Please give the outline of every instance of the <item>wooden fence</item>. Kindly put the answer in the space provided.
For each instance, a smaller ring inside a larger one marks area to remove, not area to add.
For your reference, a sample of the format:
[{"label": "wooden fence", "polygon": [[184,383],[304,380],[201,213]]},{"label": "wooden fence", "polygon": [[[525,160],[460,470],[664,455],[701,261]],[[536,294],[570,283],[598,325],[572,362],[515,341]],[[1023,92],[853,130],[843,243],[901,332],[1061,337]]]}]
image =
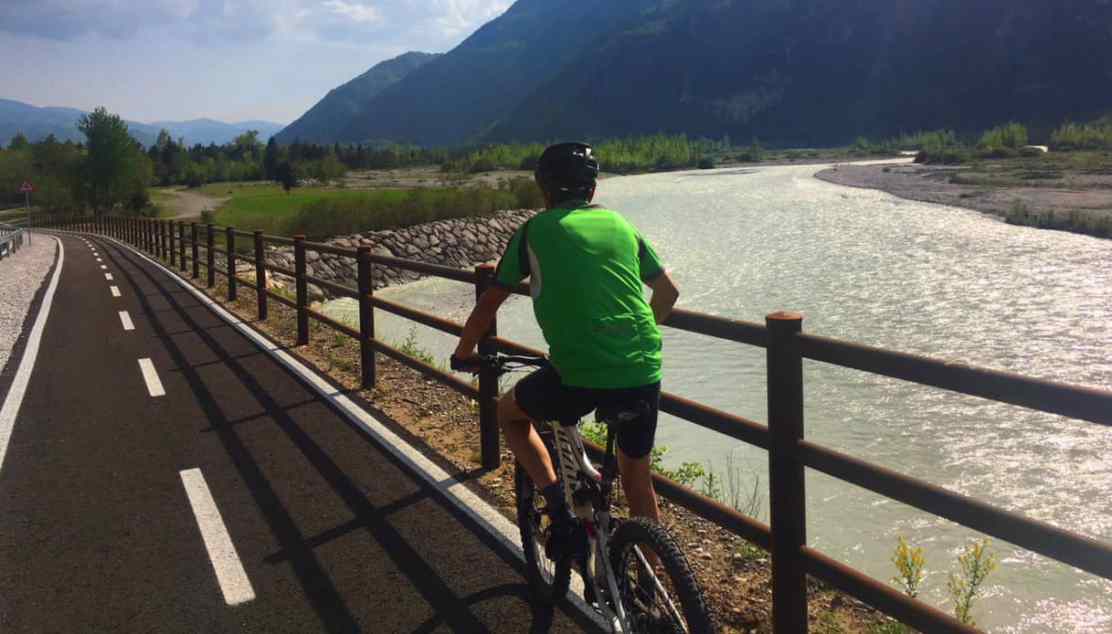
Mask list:
[{"label": "wooden fence", "polygon": [[[1112,579],[1112,546],[993,506],[807,441],[804,434],[802,361],[808,359],[1109,426],[1112,422],[1112,391],[1065,384],[804,334],[801,315],[784,311],[769,315],[763,325],[676,309],[665,326],[767,349],[768,417],[767,426],[666,392],[662,396],[661,411],[769,451],[770,525],[764,524],[712,499],[654,474],[656,489],[667,498],[771,552],[773,586],[773,618],[775,634],[799,634],[807,631],[806,575],[813,576],[923,632],[977,632],[947,614],[835,560],[807,545],[804,468],[810,468],[1107,579]],[[308,344],[310,318],[360,341],[362,386],[374,386],[376,353],[382,353],[479,402],[481,456],[484,468],[499,467],[499,440],[495,409],[497,376],[481,373],[478,388],[407,355],[375,338],[373,309],[377,308],[454,336],[462,333],[462,325],[376,297],[372,291],[373,265],[388,266],[475,285],[477,297],[490,284],[494,269],[482,266],[467,270],[372,254],[370,248],[344,249],[305,240],[238,231],[233,228],[144,218],[106,216],[56,219],[39,226],[97,234],[124,241],[197,278],[204,266],[210,288],[219,274],[227,280],[227,299],[235,300],[239,284],[255,286],[259,319],[266,319],[269,299],[291,307],[297,312],[297,343]],[[352,288],[306,274],[306,251],[315,251],[356,259],[358,288]],[[359,328],[351,328],[309,308],[307,286],[310,282],[335,295],[355,298],[359,304]],[[496,336],[496,324],[480,344],[480,350],[536,355],[542,352]],[[265,263],[266,245],[293,246],[294,271]],[[265,279],[270,271],[294,278],[296,291],[294,300],[266,288]],[[238,259],[254,263],[255,280],[238,279],[235,268]],[[239,238],[252,241],[253,258],[236,252]],[[224,268],[216,267],[215,254],[225,255]],[[224,248],[217,247],[216,232],[222,232]],[[525,284],[513,291],[528,296]]]}]

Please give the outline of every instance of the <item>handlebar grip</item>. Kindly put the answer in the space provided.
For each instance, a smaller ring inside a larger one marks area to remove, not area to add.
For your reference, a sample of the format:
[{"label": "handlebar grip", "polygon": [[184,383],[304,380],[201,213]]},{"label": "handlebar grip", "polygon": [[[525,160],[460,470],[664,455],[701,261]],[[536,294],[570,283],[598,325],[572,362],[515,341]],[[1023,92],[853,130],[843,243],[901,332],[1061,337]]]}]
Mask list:
[{"label": "handlebar grip", "polygon": [[462,359],[453,354],[450,358],[450,368],[454,371],[468,372],[477,373],[481,368],[482,364],[479,358]]}]

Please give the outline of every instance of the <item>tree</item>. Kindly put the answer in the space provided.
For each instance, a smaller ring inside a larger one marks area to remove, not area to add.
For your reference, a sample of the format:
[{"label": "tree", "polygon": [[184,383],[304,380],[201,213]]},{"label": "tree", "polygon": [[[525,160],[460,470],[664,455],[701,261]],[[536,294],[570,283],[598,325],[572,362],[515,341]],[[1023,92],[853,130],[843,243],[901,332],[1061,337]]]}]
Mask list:
[{"label": "tree", "polygon": [[288,161],[284,161],[276,167],[276,175],[277,179],[282,185],[288,195],[291,189],[297,186],[297,176],[295,167]]},{"label": "tree", "polygon": [[279,180],[277,170],[280,160],[280,150],[274,137],[271,137],[266,146],[263,163],[263,169],[266,180],[274,181]]},{"label": "tree", "polygon": [[27,137],[21,132],[17,132],[10,140],[8,149],[13,150],[22,150],[27,148],[29,144]]},{"label": "tree", "polygon": [[145,193],[152,174],[150,161],[130,136],[127,126],[119,116],[108,112],[105,108],[99,107],[94,112],[81,117],[77,127],[86,137],[87,154],[81,169],[86,201],[98,212],[130,200],[138,200],[137,192]]},{"label": "tree", "polygon": [[260,144],[258,140],[259,131],[255,130],[249,130],[235,138],[233,144],[234,148],[233,153],[233,157],[237,160],[255,160],[257,155]]}]

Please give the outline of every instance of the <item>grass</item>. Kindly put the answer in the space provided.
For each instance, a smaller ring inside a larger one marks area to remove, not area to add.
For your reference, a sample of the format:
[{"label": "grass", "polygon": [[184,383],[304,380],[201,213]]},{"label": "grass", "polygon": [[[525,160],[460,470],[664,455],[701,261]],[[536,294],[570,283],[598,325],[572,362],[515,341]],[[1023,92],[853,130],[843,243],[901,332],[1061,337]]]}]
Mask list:
[{"label": "grass", "polygon": [[245,230],[261,230],[268,233],[287,235],[298,232],[291,228],[290,221],[308,205],[326,202],[372,201],[386,204],[400,202],[406,193],[400,190],[355,191],[330,189],[314,187],[293,189],[288,195],[279,185],[238,185],[222,185],[209,195],[226,196],[231,195],[231,199],[218,209],[214,219],[217,224],[234,227]]},{"label": "grass", "polygon": [[502,209],[543,207],[543,199],[531,179],[519,178],[501,182],[496,187],[487,185],[435,188],[354,190],[313,187],[296,188],[287,194],[280,186],[269,184],[219,184],[200,188],[202,194],[231,197],[215,214],[214,223],[243,230],[260,230],[270,234],[283,235],[305,234],[311,239],[322,239],[330,236],[406,226],[450,218],[485,216]]}]

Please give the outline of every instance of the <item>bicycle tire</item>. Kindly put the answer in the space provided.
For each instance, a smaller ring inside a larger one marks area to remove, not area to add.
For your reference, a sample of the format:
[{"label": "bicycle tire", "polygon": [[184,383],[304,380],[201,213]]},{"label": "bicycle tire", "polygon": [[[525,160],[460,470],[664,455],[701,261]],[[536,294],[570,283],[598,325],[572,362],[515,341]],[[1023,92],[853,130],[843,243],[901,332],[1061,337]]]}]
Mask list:
[{"label": "bicycle tire", "polygon": [[[610,557],[613,569],[626,611],[636,620],[648,620],[648,616],[640,616],[629,599],[631,593],[629,568],[636,558],[633,547],[637,545],[645,545],[657,554],[674,591],[678,596],[683,616],[690,634],[712,634],[717,632],[717,626],[687,559],[671,534],[662,526],[644,518],[632,518],[622,522],[614,534],[610,546]],[[639,622],[634,625],[633,632],[669,632],[673,629],[649,626]]]},{"label": "bicycle tire", "polygon": [[515,464],[515,489],[517,505],[517,518],[526,565],[526,576],[535,595],[543,602],[553,604],[563,599],[567,594],[570,582],[571,559],[566,559],[561,562],[551,562],[544,553],[544,535],[541,529],[541,520],[544,513],[536,506],[541,493],[535,486],[528,474],[520,464]]}]

